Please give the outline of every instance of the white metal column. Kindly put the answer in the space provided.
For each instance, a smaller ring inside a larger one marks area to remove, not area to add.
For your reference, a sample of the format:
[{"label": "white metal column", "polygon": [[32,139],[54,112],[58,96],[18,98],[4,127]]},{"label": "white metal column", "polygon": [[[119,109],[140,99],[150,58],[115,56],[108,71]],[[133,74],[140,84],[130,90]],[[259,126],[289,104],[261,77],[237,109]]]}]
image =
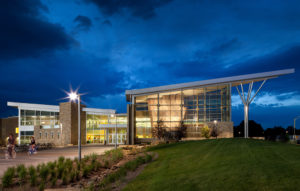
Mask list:
[{"label": "white metal column", "polygon": [[249,119],[249,107],[251,103],[264,84],[265,83],[267,79],[265,79],[261,84],[257,91],[256,92],[251,98],[251,94],[254,82],[252,80],[250,84],[249,82],[247,97],[246,97],[244,92],[243,85],[244,84],[240,83],[241,91],[241,93],[237,85],[236,88],[243,103],[244,107],[244,137],[247,138],[249,137],[248,121]]}]

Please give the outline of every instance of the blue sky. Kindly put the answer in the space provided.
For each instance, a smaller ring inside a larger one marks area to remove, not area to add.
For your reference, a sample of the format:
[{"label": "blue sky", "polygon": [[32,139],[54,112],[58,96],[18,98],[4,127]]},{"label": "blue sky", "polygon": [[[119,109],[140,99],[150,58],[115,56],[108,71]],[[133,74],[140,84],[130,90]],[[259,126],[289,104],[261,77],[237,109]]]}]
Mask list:
[{"label": "blue sky", "polygon": [[[0,2],[0,76],[0,117],[15,115],[15,110],[6,106],[6,101],[52,104],[58,104],[65,95],[64,90],[80,87],[80,91],[87,93],[82,99],[88,107],[111,108],[116,109],[120,112],[126,112],[125,90],[192,81],[289,68],[295,68],[297,73],[268,81],[250,108],[250,118],[262,124],[264,128],[280,125],[285,127],[292,124],[293,117],[300,114],[300,77],[298,73],[300,66],[300,1],[243,1],[231,0],[227,1],[189,0],[66,0],[33,0],[29,1],[5,0]],[[236,125],[243,119],[243,109],[237,93],[233,88],[233,120]]]}]

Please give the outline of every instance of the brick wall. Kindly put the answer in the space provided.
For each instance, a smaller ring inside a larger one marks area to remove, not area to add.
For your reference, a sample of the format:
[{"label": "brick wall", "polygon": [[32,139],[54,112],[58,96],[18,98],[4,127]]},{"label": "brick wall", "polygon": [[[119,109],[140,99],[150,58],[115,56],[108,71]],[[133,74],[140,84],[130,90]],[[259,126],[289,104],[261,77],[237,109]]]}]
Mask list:
[{"label": "brick wall", "polygon": [[6,139],[9,135],[11,133],[13,133],[15,138],[19,135],[17,134],[16,133],[16,127],[18,127],[18,117],[10,117],[6,118],[0,119],[0,126],[1,130],[0,135],[1,141],[0,139],[0,144],[4,144]]},{"label": "brick wall", "polygon": [[37,144],[38,143],[42,144],[45,143],[51,143],[57,146],[60,145],[62,145],[61,128],[60,128],[42,129],[41,126],[35,126],[34,129],[34,136]]}]

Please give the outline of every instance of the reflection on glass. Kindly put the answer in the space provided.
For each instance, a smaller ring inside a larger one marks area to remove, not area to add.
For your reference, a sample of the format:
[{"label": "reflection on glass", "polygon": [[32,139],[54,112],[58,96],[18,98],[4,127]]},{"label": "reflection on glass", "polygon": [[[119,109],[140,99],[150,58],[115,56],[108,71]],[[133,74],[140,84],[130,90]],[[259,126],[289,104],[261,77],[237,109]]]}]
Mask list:
[{"label": "reflection on glass", "polygon": [[187,89],[180,91],[167,92],[143,96],[137,96],[135,102],[135,116],[136,138],[152,138],[152,127],[154,127],[158,124],[168,130],[176,129],[184,124],[187,128],[187,132],[190,132],[188,136],[199,136],[200,130],[203,126],[205,122],[210,122],[215,120],[220,121],[229,121],[230,111],[230,94],[229,85],[223,85],[221,86]]}]

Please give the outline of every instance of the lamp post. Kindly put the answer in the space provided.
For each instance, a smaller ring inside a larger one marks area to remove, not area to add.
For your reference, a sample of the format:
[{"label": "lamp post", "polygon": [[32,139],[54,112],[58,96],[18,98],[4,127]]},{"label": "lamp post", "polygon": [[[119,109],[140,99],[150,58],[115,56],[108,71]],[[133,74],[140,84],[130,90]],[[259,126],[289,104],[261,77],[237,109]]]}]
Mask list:
[{"label": "lamp post", "polygon": [[217,138],[218,133],[217,130],[217,120],[214,120],[214,122],[216,133],[215,131],[216,135],[216,140]]},{"label": "lamp post", "polygon": [[300,116],[298,116],[294,118],[294,140],[296,140],[296,132],[295,134],[296,126],[296,120],[300,118]]},{"label": "lamp post", "polygon": [[74,92],[70,92],[72,93],[69,93],[69,98],[71,101],[75,101],[77,98],[78,104],[78,160],[81,161],[81,126],[80,111],[80,95]]}]

